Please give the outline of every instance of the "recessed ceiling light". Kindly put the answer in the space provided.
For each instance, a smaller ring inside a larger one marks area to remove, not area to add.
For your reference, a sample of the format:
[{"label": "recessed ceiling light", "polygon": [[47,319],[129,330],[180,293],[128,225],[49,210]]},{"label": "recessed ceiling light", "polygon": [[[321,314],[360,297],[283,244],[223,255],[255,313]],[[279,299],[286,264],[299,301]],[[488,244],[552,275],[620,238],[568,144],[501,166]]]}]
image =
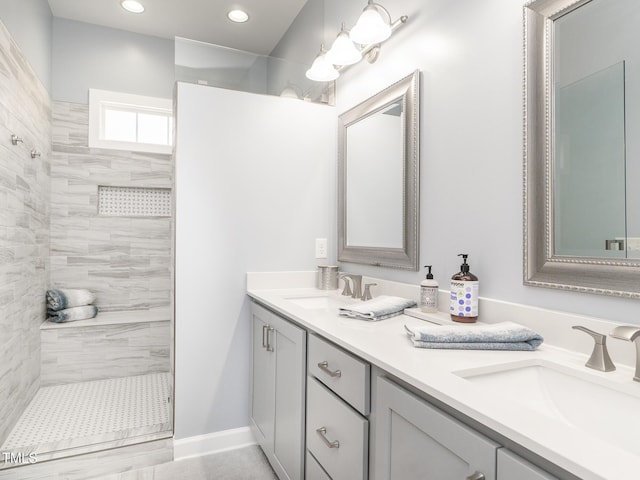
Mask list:
[{"label": "recessed ceiling light", "polygon": [[227,15],[230,20],[236,23],[243,23],[249,20],[249,16],[245,11],[236,9],[237,10],[233,10],[229,11]]},{"label": "recessed ceiling light", "polygon": [[132,13],[143,13],[145,9],[143,5],[139,2],[135,0],[125,0],[121,1],[121,6],[126,10]]}]

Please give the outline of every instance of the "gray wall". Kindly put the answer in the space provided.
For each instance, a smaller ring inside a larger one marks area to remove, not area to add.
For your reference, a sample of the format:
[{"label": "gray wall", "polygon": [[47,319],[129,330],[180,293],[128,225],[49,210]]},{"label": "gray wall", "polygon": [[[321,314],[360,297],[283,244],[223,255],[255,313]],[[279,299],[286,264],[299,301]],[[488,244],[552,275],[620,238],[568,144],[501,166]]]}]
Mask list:
[{"label": "gray wall", "polygon": [[[387,5],[394,20],[405,13],[409,21],[383,45],[379,60],[373,65],[363,62],[344,71],[337,84],[337,111],[341,113],[416,69],[422,72],[421,93],[421,265],[433,264],[436,277],[447,290],[450,277],[459,270],[458,253],[468,253],[472,272],[480,277],[480,295],[495,299],[583,314],[624,322],[640,323],[637,301],[594,295],[523,286],[522,193],[522,83],[523,79],[522,28],[522,2],[510,0],[462,1],[434,0],[426,3],[421,0],[397,0]],[[355,22],[361,6],[339,0],[325,0],[326,24],[326,44],[333,39],[342,21]],[[344,264],[342,268],[399,281],[417,284],[424,278],[423,274]]]},{"label": "gray wall", "polygon": [[[39,387],[40,367],[40,325],[45,319],[44,297],[48,279],[50,159],[51,130],[50,121],[51,113],[49,96],[4,26],[0,24],[0,106],[2,117],[0,124],[0,444]],[[24,143],[13,146],[10,140],[12,133],[24,139]],[[39,158],[32,159],[29,152],[34,148],[42,154]]]},{"label": "gray wall", "polygon": [[324,41],[324,18],[325,14],[324,9],[324,0],[308,0],[288,30],[270,54],[270,56],[285,59],[289,61],[310,66],[315,57],[319,51],[321,43]]},{"label": "gray wall", "polygon": [[278,96],[286,86],[299,90],[298,94],[305,94],[316,100],[318,96],[310,92],[316,92],[318,84],[306,78],[305,73],[312,63],[319,51],[324,35],[324,0],[308,0],[288,30],[270,54],[268,68],[268,93]]},{"label": "gray wall", "polygon": [[53,21],[52,100],[84,104],[88,104],[88,88],[94,88],[135,94],[168,98],[172,98],[174,79],[174,41],[58,18]]},{"label": "gray wall", "polygon": [[0,18],[27,60],[46,89],[51,93],[51,54],[52,32],[52,14],[47,0],[0,0]]}]

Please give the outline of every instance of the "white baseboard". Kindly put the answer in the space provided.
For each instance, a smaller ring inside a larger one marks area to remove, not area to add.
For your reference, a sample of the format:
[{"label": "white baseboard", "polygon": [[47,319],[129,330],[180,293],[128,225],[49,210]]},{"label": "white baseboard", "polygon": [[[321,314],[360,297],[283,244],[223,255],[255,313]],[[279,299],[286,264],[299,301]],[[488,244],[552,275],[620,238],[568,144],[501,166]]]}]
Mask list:
[{"label": "white baseboard", "polygon": [[231,450],[257,444],[249,427],[242,427],[223,431],[176,440],[174,440],[174,459],[179,460],[187,458],[201,456]]}]

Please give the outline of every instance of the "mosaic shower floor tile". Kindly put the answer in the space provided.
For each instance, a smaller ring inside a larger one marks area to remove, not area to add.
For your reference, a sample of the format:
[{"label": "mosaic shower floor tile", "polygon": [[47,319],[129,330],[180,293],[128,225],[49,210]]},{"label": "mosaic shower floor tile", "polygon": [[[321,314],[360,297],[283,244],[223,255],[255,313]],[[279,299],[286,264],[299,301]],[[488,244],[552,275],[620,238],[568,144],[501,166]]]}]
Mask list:
[{"label": "mosaic shower floor tile", "polygon": [[169,372],[153,374],[41,387],[2,446],[0,450],[44,453],[53,451],[115,440],[169,430],[171,426],[171,385]]}]

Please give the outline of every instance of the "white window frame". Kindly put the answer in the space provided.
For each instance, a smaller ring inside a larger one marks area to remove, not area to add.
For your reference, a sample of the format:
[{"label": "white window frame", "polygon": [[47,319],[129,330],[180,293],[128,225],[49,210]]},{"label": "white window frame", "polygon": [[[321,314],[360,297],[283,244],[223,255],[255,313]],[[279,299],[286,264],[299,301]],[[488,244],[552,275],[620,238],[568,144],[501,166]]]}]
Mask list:
[{"label": "white window frame", "polygon": [[[116,109],[140,113],[158,113],[167,115],[170,120],[169,128],[173,129],[173,105],[171,99],[138,95],[95,89],[89,89],[89,137],[88,142],[90,148],[99,148],[154,153],[161,153],[172,154],[173,145],[165,145],[104,139],[104,129],[105,107],[112,107]],[[171,130],[168,137],[173,142]]]}]

